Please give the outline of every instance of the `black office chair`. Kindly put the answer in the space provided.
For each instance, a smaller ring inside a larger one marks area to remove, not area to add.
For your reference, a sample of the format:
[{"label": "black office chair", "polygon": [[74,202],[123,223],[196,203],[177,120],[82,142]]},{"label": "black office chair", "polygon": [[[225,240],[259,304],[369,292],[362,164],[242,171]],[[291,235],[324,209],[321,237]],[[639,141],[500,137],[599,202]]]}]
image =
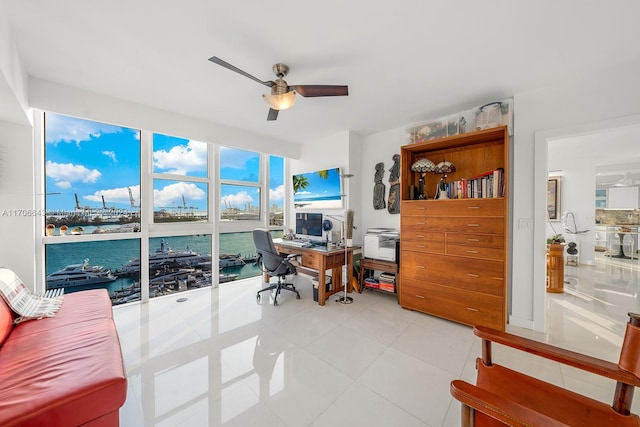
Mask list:
[{"label": "black office chair", "polygon": [[278,282],[273,284],[257,292],[256,297],[260,302],[261,293],[267,291],[276,290],[274,301],[274,306],[279,305],[277,300],[281,290],[287,290],[296,294],[296,298],[300,300],[300,295],[293,284],[286,282],[286,276],[297,272],[296,268],[289,260],[300,255],[293,254],[286,256],[279,254],[274,245],[270,232],[264,229],[255,229],[253,232],[253,238],[258,257],[257,262],[263,272],[269,275],[278,277]]}]

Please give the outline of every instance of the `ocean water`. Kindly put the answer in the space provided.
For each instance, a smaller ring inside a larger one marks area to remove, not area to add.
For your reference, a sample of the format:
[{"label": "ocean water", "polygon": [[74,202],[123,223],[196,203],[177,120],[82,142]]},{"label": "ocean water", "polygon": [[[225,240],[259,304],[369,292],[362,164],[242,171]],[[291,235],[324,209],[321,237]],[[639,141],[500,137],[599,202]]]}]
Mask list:
[{"label": "ocean water", "polygon": [[[81,264],[85,259],[89,259],[89,265],[100,265],[115,272],[129,261],[140,257],[140,239],[119,240],[69,243],[46,245],[45,253],[46,265],[46,275],[74,264]],[[211,254],[211,235],[191,235],[187,236],[156,237],[150,238],[149,245],[150,253],[159,248],[162,239],[174,251],[190,250],[200,254]],[[256,254],[251,232],[221,234],[219,240],[220,254],[238,254],[244,258],[248,258]],[[237,274],[239,279],[261,275],[259,267],[252,262],[247,262],[244,266],[223,268],[223,273]],[[107,285],[98,285],[93,287],[107,287],[111,294],[115,291],[130,287],[133,283],[133,278],[126,278],[122,277]],[[65,293],[92,288],[89,286],[66,289]],[[93,231],[90,225],[85,228],[85,234],[89,234]],[[281,237],[282,232],[274,233],[274,237]]]}]

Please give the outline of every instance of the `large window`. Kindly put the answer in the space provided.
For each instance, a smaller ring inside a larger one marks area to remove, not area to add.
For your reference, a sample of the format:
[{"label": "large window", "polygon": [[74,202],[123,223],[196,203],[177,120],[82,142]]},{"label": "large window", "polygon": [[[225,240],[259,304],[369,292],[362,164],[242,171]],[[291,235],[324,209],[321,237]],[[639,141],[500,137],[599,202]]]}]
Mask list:
[{"label": "large window", "polygon": [[45,173],[46,177],[45,190],[46,195],[45,204],[47,223],[47,235],[82,234],[116,231],[120,231],[125,224],[139,223],[140,173],[140,131],[132,129],[54,114],[47,114],[45,122]]},{"label": "large window", "polygon": [[[251,231],[257,227],[271,227],[277,235],[281,235],[284,207],[284,158],[249,151],[217,146],[208,143],[49,113],[43,115],[44,146],[42,171],[45,177],[44,202],[46,216],[43,222],[44,266],[47,288],[65,288],[65,293],[94,288],[107,288],[115,305],[160,296],[200,287],[232,282],[261,274],[255,263],[255,251]],[[211,235],[217,220],[219,235]],[[219,214],[212,218],[210,211],[215,208]]]},{"label": "large window", "polygon": [[275,156],[269,156],[269,227],[283,227],[284,223],[284,200],[285,196],[284,173],[284,158]]},{"label": "large window", "polygon": [[220,220],[225,221],[252,220],[256,221],[260,220],[261,204],[260,157],[259,153],[223,147],[220,150]]},{"label": "large window", "polygon": [[153,198],[154,222],[169,222],[206,221],[208,217],[208,176],[207,172],[208,144],[160,134],[153,134]]}]

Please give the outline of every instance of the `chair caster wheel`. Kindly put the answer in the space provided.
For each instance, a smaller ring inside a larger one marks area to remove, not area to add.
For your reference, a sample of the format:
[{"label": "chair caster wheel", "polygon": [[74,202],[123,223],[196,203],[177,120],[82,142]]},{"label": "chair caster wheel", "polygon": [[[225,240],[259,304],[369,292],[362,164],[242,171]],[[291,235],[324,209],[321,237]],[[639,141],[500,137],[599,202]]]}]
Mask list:
[{"label": "chair caster wheel", "polygon": [[257,294],[256,297],[256,301],[259,302],[260,302],[261,296],[260,298],[260,294]]},{"label": "chair caster wheel", "polygon": [[296,297],[296,299],[301,299],[300,295],[298,294]]},{"label": "chair caster wheel", "polygon": [[278,304],[277,300],[275,300],[273,305],[275,306],[279,305]]}]

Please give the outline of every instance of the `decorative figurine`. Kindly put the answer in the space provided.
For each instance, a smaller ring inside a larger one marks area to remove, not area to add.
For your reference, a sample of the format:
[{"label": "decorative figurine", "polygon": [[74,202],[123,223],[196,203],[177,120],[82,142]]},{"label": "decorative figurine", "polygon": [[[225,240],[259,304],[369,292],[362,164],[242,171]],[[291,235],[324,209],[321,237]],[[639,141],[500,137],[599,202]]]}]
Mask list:
[{"label": "decorative figurine", "polygon": [[382,182],[383,177],[384,173],[384,162],[376,163],[375,169],[376,169],[374,180],[375,184],[374,183],[373,205],[374,209],[378,210],[386,208],[385,198],[384,200],[385,192],[385,186]]},{"label": "decorative figurine", "polygon": [[399,192],[400,188],[399,177],[399,170],[400,166],[399,164],[400,158],[400,154],[395,154],[392,158],[394,163],[390,170],[389,183],[390,187],[388,201],[387,209],[390,214],[399,214],[400,210],[400,196]]}]

